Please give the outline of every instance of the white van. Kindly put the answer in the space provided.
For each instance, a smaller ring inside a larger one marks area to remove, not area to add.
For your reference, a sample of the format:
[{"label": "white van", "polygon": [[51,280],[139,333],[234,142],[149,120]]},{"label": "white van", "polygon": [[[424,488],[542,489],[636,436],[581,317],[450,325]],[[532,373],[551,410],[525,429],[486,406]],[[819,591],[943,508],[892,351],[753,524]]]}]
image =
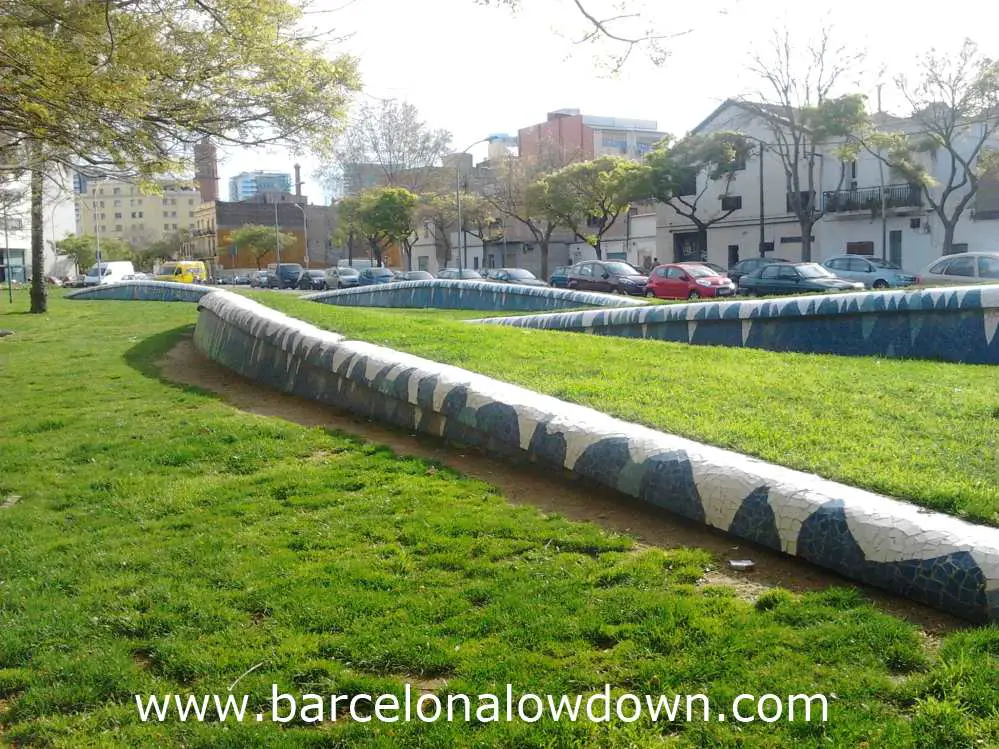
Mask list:
[{"label": "white van", "polygon": [[98,265],[96,264],[89,269],[86,273],[84,283],[85,286],[114,283],[125,280],[124,276],[129,276],[135,274],[133,263],[130,261],[109,261],[100,263],[101,274],[98,278]]}]

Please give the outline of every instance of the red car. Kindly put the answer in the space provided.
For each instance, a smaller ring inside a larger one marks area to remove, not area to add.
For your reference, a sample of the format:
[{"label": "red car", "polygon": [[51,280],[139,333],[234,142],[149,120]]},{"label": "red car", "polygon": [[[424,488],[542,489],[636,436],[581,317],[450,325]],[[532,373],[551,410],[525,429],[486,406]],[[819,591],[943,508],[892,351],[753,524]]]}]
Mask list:
[{"label": "red car", "polygon": [[703,297],[712,297],[733,296],[736,291],[736,286],[729,278],[706,266],[694,263],[674,263],[657,266],[649,275],[646,295],[666,299],[693,299]]}]

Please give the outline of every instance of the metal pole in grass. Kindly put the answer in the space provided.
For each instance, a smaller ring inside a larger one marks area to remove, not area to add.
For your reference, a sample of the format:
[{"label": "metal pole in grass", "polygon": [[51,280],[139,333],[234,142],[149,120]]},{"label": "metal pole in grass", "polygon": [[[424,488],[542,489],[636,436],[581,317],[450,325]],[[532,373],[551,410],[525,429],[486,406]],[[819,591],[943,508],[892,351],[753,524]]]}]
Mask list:
[{"label": "metal pole in grass", "polygon": [[4,241],[4,252],[2,257],[3,263],[0,263],[4,268],[7,282],[9,303],[13,304],[12,287],[12,264],[10,261],[10,253],[8,227],[8,209],[6,197],[3,201]]}]

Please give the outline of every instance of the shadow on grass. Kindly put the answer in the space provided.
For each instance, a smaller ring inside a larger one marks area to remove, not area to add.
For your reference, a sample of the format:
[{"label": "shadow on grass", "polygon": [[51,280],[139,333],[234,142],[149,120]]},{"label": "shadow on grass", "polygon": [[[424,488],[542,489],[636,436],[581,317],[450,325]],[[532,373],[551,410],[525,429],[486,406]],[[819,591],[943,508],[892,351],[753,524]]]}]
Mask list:
[{"label": "shadow on grass", "polygon": [[157,363],[178,343],[193,336],[195,324],[186,324],[151,336],[141,341],[126,351],[124,357],[127,364],[140,373],[172,388],[217,399],[218,395],[210,390],[191,385],[182,384],[165,377]]}]

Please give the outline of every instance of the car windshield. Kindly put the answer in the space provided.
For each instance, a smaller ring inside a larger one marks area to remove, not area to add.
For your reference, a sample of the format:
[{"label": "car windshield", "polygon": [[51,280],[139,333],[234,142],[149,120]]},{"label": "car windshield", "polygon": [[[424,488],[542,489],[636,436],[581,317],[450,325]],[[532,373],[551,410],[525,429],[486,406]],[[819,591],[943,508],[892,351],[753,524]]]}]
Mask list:
[{"label": "car windshield", "polygon": [[695,278],[713,276],[717,275],[717,271],[714,270],[705,266],[697,265],[686,265],[682,267],[689,275]]},{"label": "car windshield", "polygon": [[822,266],[815,263],[810,263],[797,266],[797,269],[800,276],[806,278],[826,278],[835,277],[833,273],[832,273]]},{"label": "car windshield", "polygon": [[375,269],[372,269],[372,275],[385,276],[394,276],[395,274],[391,269],[385,268],[379,268]]},{"label": "car windshield", "polygon": [[621,275],[629,276],[636,275],[642,275],[639,271],[629,264],[622,262],[608,262],[604,264],[605,269],[611,274],[620,276]]},{"label": "car windshield", "polygon": [[324,276],[324,272],[320,270],[310,270],[309,269],[308,274],[313,277],[322,277]]},{"label": "car windshield", "polygon": [[[87,271],[86,275],[91,276],[98,276],[98,266],[99,265],[95,264]],[[111,271],[107,264],[103,263],[101,265],[102,271],[102,275],[109,275]]]},{"label": "car windshield", "polygon": [[343,267],[338,269],[337,270],[337,274],[345,276],[356,276],[360,274],[356,269],[348,267]]},{"label": "car windshield", "polygon": [[526,280],[535,280],[536,278],[532,272],[521,269],[509,269],[507,272],[511,278]]}]

